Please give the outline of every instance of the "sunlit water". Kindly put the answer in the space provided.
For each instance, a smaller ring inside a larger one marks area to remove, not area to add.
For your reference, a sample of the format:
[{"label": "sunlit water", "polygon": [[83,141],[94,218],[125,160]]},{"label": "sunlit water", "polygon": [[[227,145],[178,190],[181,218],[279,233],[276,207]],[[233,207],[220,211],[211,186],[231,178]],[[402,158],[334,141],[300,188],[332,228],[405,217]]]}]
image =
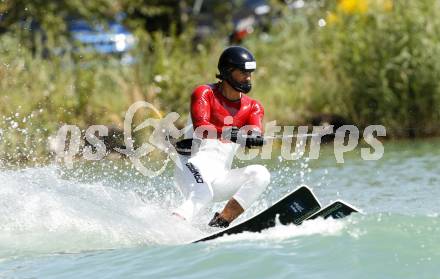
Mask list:
[{"label": "sunlit water", "polygon": [[364,215],[355,215],[343,220],[318,220],[306,222],[301,226],[277,226],[261,233],[244,233],[220,238],[206,243],[187,244],[211,232],[205,225],[214,211],[223,205],[218,204],[203,214],[195,224],[188,224],[170,216],[170,210],[179,204],[181,197],[173,185],[170,168],[163,176],[152,179],[139,174],[127,163],[106,161],[92,164],[77,162],[75,169],[67,171],[55,166],[17,170],[0,170],[0,278],[161,278],[165,277],[188,278],[397,278],[439,278],[440,252],[440,160],[439,141],[428,140],[413,142],[406,141],[385,144],[385,157],[378,161],[362,161],[359,152],[348,153],[344,164],[336,164],[330,146],[324,149],[320,160],[285,161],[278,157],[270,161],[261,161],[271,170],[272,180],[271,185],[258,201],[241,219],[251,216],[302,184],[310,185],[323,205],[340,198],[363,210]]}]

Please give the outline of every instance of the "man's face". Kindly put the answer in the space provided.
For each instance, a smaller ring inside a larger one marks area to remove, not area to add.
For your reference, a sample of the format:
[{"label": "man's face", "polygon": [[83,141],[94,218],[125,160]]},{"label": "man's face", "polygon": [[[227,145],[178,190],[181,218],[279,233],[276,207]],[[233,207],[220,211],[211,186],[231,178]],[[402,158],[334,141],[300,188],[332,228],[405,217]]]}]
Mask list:
[{"label": "man's face", "polygon": [[233,79],[241,83],[249,83],[251,82],[251,78],[252,72],[249,72],[238,69],[234,69],[231,74]]}]

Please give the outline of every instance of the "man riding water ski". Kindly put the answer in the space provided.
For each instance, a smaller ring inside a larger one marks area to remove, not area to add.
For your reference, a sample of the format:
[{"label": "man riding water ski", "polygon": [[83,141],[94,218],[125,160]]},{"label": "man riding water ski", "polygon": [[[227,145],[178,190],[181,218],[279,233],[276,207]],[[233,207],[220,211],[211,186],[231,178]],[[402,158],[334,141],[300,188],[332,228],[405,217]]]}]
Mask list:
[{"label": "man riding water ski", "polygon": [[[221,212],[215,214],[209,225],[217,227],[226,227],[255,201],[264,190],[270,182],[270,174],[264,165],[250,165],[243,168],[231,169],[233,158],[241,143],[245,143],[248,148],[262,146],[264,142],[262,135],[262,121],[264,110],[261,104],[246,95],[251,89],[251,74],[256,68],[256,62],[253,56],[246,48],[235,46],[225,49],[219,58],[218,67],[219,73],[216,77],[220,80],[217,84],[202,85],[197,87],[191,95],[191,118],[194,130],[194,137],[200,139],[197,152],[187,153],[181,151],[185,149],[185,140],[176,145],[182,165],[175,168],[175,182],[184,196],[184,203],[172,213],[190,221],[201,211],[214,202],[229,200]],[[189,145],[195,144],[196,140],[186,140]]]}]

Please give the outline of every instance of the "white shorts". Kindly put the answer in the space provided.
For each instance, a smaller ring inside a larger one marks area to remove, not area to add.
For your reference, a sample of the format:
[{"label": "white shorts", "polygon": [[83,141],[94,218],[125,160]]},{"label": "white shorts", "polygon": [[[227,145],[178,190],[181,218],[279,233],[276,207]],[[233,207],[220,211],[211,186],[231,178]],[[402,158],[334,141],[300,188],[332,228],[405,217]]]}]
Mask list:
[{"label": "white shorts", "polygon": [[213,203],[228,200],[232,197],[245,209],[249,208],[252,204],[266,188],[270,181],[270,174],[265,166],[259,165],[251,165],[243,168],[231,169],[232,161],[236,151],[240,145],[232,143],[223,143],[217,140],[203,140],[198,152],[192,157],[179,155],[182,168],[176,166],[174,174],[175,183],[183,194],[185,200],[181,206],[174,211],[176,213],[190,221],[201,211]]}]

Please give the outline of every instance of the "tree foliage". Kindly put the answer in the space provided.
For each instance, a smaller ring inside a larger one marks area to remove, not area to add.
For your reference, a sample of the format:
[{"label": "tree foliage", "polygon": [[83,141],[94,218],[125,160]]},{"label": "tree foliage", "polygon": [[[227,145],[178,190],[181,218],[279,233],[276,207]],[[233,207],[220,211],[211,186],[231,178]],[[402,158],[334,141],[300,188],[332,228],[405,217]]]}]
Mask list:
[{"label": "tree foliage", "polygon": [[120,0],[116,1],[108,0],[95,0],[91,1],[71,0],[67,1],[49,0],[36,0],[32,1],[22,0],[5,0],[0,3],[0,30],[6,31],[15,24],[23,24],[35,22],[46,32],[61,34],[66,30],[66,19],[73,18],[79,18],[91,21],[96,21],[112,19],[118,14],[124,14],[126,23],[133,28],[141,28],[150,31],[165,31],[169,32],[174,25],[181,31],[187,19],[188,8],[187,1],[171,0]]}]

